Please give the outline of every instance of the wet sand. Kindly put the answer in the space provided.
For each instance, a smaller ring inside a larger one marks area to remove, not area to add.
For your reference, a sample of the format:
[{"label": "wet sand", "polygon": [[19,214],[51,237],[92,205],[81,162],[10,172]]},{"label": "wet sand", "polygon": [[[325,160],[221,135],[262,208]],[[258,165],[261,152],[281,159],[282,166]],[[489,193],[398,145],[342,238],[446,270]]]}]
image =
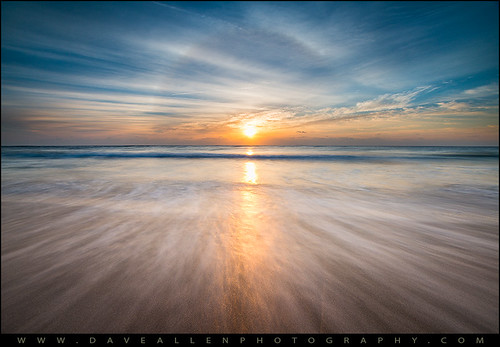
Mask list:
[{"label": "wet sand", "polygon": [[287,206],[286,194],[277,201],[267,198],[271,191],[241,187],[235,191],[206,190],[190,208],[136,211],[116,204],[67,198],[54,201],[34,201],[28,196],[2,199],[2,332],[88,333],[161,332],[289,333],[315,332],[498,332],[498,221],[480,211],[470,211],[470,215],[460,215],[446,207],[424,209],[417,201],[418,214],[403,213],[396,203],[367,202],[330,198],[329,205],[301,206],[307,213],[297,214]]}]

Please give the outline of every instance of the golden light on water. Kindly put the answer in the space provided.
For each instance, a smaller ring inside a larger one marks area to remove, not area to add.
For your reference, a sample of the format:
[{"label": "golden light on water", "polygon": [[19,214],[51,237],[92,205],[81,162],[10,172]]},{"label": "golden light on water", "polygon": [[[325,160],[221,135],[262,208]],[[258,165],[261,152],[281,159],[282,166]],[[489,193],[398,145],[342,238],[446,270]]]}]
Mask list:
[{"label": "golden light on water", "polygon": [[[268,324],[266,308],[272,291],[271,271],[273,271],[272,260],[273,252],[268,251],[273,244],[275,235],[274,230],[267,222],[261,195],[257,194],[258,187],[249,185],[240,187],[236,205],[231,218],[230,236],[227,240],[224,257],[224,286],[222,306],[224,307],[224,314],[227,319],[227,327],[232,331],[243,333],[248,333],[252,331],[252,321],[264,322]],[[256,163],[246,162],[243,168],[242,182],[253,184],[257,182]]]},{"label": "golden light on water", "polygon": [[250,156],[254,154],[253,150],[251,149],[250,149],[245,153]]},{"label": "golden light on water", "polygon": [[246,162],[245,165],[245,169],[244,182],[252,184],[256,184],[257,182],[258,176],[256,172],[256,167],[254,163],[250,162]]}]

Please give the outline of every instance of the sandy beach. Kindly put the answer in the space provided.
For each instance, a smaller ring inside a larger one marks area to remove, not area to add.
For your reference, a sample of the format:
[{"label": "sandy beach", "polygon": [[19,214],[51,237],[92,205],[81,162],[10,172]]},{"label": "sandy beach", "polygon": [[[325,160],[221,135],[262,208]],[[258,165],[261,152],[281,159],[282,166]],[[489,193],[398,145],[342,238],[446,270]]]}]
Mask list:
[{"label": "sandy beach", "polygon": [[[169,159],[129,159],[122,161],[81,161],[51,177],[49,172],[62,161],[16,175],[17,170],[9,166],[2,174],[2,333],[396,333],[498,333],[498,184],[493,182],[497,171],[475,169],[463,163],[450,163],[435,172],[432,180],[421,175],[427,170],[420,164],[373,164],[283,161],[213,160]],[[471,185],[480,170],[484,175],[480,183]]]}]

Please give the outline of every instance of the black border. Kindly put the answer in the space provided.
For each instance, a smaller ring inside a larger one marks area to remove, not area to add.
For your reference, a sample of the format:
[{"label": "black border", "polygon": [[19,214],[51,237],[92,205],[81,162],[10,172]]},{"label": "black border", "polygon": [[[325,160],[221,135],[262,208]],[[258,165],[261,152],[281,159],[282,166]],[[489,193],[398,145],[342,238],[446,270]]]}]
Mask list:
[{"label": "black border", "polygon": [[484,333],[442,334],[414,334],[408,333],[396,334],[259,334],[139,334],[132,334],[2,334],[1,339],[5,346],[76,346],[80,347],[115,346],[189,346],[193,347],[204,346],[240,346],[244,347],[271,346],[308,346],[312,347],[321,346],[440,346],[444,347],[455,346],[497,346],[499,342],[499,334]]}]

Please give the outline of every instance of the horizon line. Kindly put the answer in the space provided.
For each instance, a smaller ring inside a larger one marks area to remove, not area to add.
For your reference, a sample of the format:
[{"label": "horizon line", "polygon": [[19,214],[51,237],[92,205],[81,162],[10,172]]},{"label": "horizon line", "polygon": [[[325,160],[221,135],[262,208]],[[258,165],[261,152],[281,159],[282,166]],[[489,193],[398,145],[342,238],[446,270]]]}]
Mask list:
[{"label": "horizon line", "polygon": [[95,146],[104,147],[109,147],[154,146],[181,146],[185,147],[189,146],[194,147],[235,147],[499,147],[499,144],[493,145],[261,145],[256,145],[240,144],[234,145],[212,144],[119,144],[115,145],[111,144],[74,144],[58,145],[54,144],[42,145],[9,145],[1,144],[0,147],[97,147]]}]

